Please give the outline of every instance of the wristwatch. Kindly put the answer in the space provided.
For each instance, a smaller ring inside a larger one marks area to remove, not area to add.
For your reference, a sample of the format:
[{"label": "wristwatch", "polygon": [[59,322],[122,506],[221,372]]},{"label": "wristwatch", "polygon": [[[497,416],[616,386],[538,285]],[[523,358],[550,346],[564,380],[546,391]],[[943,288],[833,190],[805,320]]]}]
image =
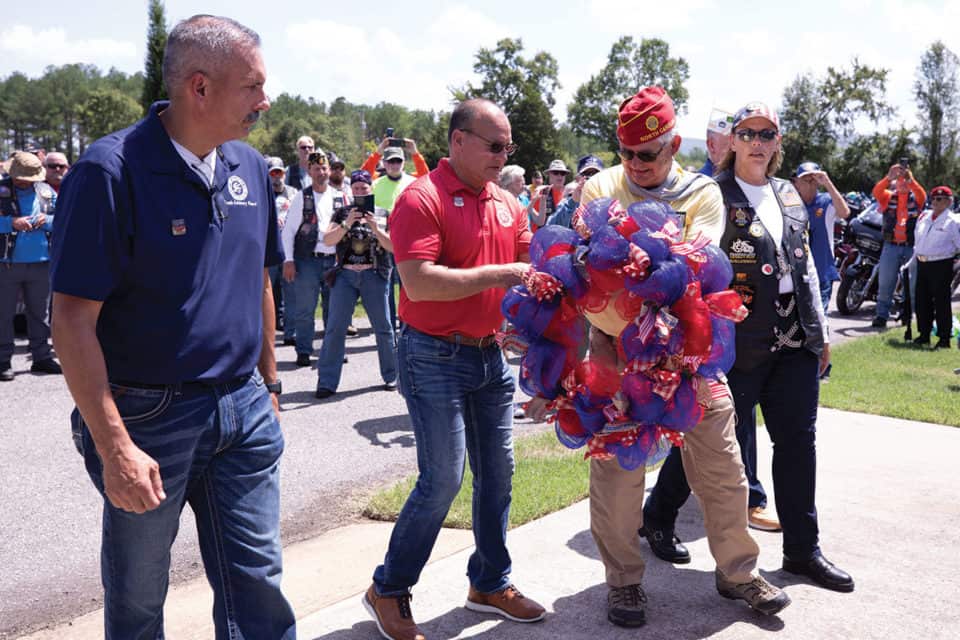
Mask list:
[{"label": "wristwatch", "polygon": [[266,387],[269,392],[273,394],[280,395],[282,392],[282,385],[279,379],[277,381],[270,383],[266,383]]}]

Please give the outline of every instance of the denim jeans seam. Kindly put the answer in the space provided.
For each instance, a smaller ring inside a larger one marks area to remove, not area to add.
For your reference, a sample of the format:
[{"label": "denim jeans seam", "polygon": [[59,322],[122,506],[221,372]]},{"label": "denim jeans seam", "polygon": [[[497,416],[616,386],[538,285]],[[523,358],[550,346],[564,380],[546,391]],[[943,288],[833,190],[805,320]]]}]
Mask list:
[{"label": "denim jeans seam", "polygon": [[229,577],[229,572],[225,569],[229,564],[224,553],[222,532],[217,505],[209,472],[203,472],[203,487],[209,507],[208,515],[213,533],[213,543],[216,549],[217,572],[220,578],[221,587],[220,591],[222,595],[228,634],[230,639],[239,638],[236,633],[236,623],[233,605],[233,597]]}]

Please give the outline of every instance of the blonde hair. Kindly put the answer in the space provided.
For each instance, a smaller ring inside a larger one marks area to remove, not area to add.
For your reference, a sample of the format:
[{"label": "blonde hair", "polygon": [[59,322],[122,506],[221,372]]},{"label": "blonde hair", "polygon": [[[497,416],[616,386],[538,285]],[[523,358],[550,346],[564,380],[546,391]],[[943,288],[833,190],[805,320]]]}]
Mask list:
[{"label": "blonde hair", "polygon": [[[783,157],[782,144],[778,144],[777,148],[772,156],[768,164],[766,171],[766,176],[771,177],[775,175],[782,165]],[[715,172],[717,174],[728,169],[732,169],[735,165],[736,154],[731,147],[719,164]]]}]

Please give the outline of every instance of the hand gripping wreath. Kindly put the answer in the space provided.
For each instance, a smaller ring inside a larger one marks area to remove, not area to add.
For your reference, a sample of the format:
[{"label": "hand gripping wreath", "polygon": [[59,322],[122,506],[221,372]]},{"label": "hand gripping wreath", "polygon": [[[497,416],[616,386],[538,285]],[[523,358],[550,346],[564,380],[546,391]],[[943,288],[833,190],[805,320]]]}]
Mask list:
[{"label": "hand gripping wreath", "polygon": [[[530,249],[531,265],[521,284],[509,289],[501,308],[513,327],[499,338],[504,347],[522,354],[519,383],[525,394],[547,398],[559,440],[571,449],[587,445],[586,457],[614,457],[628,470],[656,462],[702,420],[704,409],[697,401],[697,386],[722,377],[734,363],[734,325],[748,315],[739,295],[728,287],[734,273],[725,254],[701,235],[685,242],[670,206],[652,199],[622,207],[618,201],[603,197],[578,208],[571,229],[550,224],[534,234]],[[594,356],[579,360],[578,349],[585,337],[584,317],[606,334],[617,337],[617,365]]]}]

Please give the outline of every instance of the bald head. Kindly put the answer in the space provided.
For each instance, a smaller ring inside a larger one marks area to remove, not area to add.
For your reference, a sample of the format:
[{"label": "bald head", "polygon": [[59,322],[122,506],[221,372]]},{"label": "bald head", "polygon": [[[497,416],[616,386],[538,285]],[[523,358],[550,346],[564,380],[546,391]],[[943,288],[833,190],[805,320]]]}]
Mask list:
[{"label": "bald head", "polygon": [[451,115],[448,130],[448,142],[452,139],[453,133],[458,130],[470,129],[479,118],[500,118],[507,120],[506,116],[500,107],[488,99],[480,98],[475,98],[459,103]]}]

